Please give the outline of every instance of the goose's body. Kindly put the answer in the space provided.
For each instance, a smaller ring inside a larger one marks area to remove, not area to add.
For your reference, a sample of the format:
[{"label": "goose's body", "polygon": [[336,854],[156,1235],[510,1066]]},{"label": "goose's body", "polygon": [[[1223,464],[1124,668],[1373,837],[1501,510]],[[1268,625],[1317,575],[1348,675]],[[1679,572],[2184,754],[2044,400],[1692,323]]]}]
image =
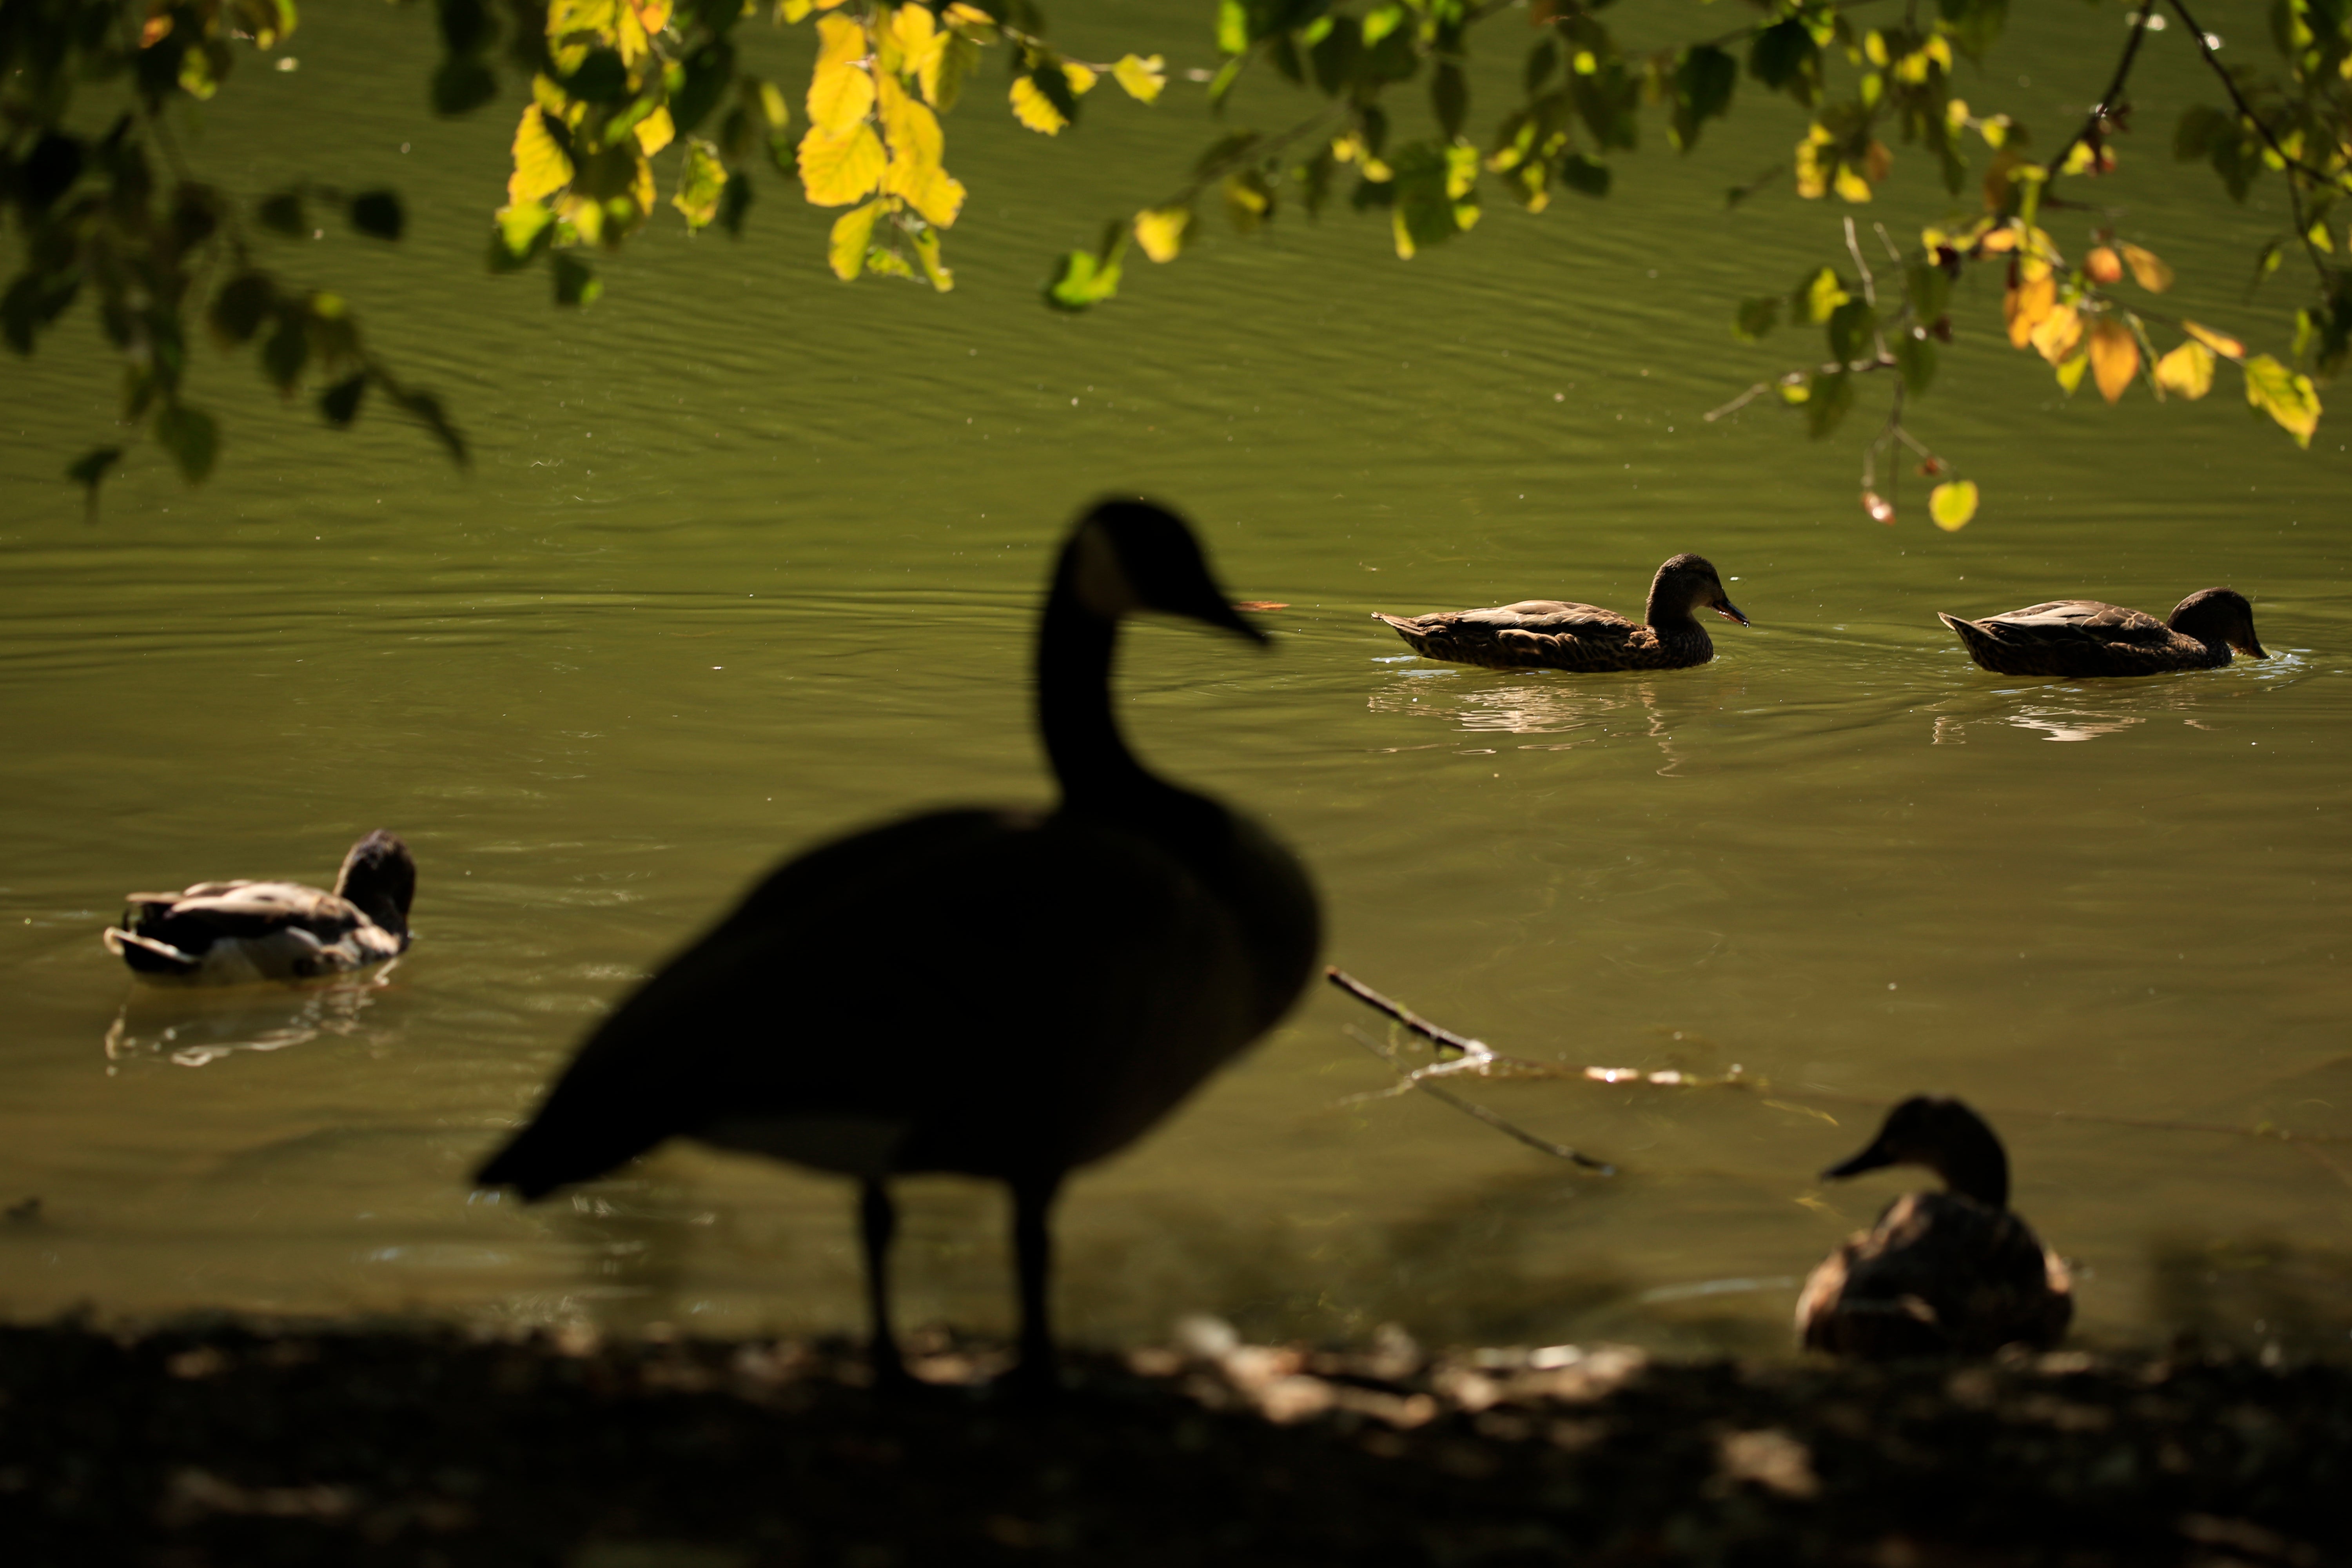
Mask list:
[{"label": "goose's body", "polygon": [[673,1135],[772,1155],[861,1181],[877,1367],[896,1376],[884,1263],[894,1219],[884,1181],[905,1172],[953,1172],[1005,1181],[1013,1192],[1024,1311],[1024,1366],[1034,1378],[1052,1374],[1045,1298],[1048,1207],[1066,1173],[1127,1145],[1281,1016],[1310,976],[1320,921],[1307,875],[1282,846],[1214,801],[1155,778],[1124,747],[1110,710],[1108,679],[1118,618],[1134,609],[1165,609],[1257,637],[1217,594],[1190,534],[1173,516],[1139,503],[1108,503],[1088,515],[1062,553],[1037,655],[1039,719],[1064,797],[1053,811],[971,809],[933,812],[844,837],[790,860],[625,1003],[586,1043],[530,1124],[479,1173],[483,1185],[515,1185],[527,1198],[597,1175]]},{"label": "goose's body", "polygon": [[1924,1164],[1944,1175],[1951,1190],[1906,1194],[1887,1206],[1871,1230],[1854,1236],[1812,1272],[1798,1303],[1795,1323],[1804,1346],[1868,1359],[1952,1354],[1981,1355],[2013,1342],[2046,1349],[2060,1342],[2072,1317],[2071,1279],[2064,1262],[2043,1247],[2025,1222],[2007,1208],[2007,1157],[1988,1126],[1958,1100],[1918,1096],[1895,1109],[1874,1145],[1824,1174],[1836,1178],[1899,1163]]},{"label": "goose's body", "polygon": [[412,940],[406,919],[416,882],[414,860],[399,837],[379,829],[358,841],[348,853],[332,892],[291,882],[237,880],[196,883],[179,892],[131,893],[123,925],[102,932],[102,942],[142,979],[206,984],[306,980],[342,973],[386,961],[403,952]]},{"label": "goose's body", "polygon": [[1732,605],[1712,564],[1697,555],[1681,554],[1662,564],[1651,587],[1644,625],[1600,606],[1573,602],[1526,601],[1503,606],[1407,617],[1373,613],[1417,652],[1430,658],[1496,668],[1543,668],[1579,671],[1639,670],[1685,668],[1712,659],[1713,643],[1694,612],[1706,607],[1746,626],[1748,618]]},{"label": "goose's body", "polygon": [[2014,676],[2125,677],[2221,667],[2231,662],[2233,647],[2255,658],[2268,657],[2255,636],[2250,603],[2228,588],[2209,588],[2184,598],[2165,621],[2130,608],[2088,600],[2051,601],[1976,621],[1939,612],[1939,618],[1958,636],[1972,660],[1988,670]]}]

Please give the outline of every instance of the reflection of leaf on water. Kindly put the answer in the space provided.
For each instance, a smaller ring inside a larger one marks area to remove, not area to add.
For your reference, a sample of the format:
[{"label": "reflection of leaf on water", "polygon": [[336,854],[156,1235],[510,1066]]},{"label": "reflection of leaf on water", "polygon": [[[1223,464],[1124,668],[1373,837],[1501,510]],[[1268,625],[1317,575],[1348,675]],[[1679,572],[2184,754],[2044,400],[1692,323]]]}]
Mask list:
[{"label": "reflection of leaf on water", "polygon": [[104,1037],[104,1050],[111,1062],[163,1057],[179,1066],[200,1067],[241,1051],[269,1052],[300,1045],[324,1035],[348,1037],[361,1031],[363,1015],[387,984],[397,960],[366,973],[341,978],[323,985],[298,987],[242,986],[215,990],[136,986]]}]

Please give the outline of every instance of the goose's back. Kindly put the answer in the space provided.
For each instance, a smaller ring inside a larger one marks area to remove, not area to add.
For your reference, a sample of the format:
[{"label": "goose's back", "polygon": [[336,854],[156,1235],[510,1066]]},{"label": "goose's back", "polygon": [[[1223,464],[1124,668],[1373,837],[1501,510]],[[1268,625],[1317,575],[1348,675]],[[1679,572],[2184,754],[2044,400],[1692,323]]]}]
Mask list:
[{"label": "goose's back", "polygon": [[512,1183],[530,1194],[595,1175],[669,1136],[682,1134],[856,1174],[935,1169],[998,1176],[1084,1163],[1128,1143],[1273,1022],[1303,987],[1315,949],[1313,898],[1294,861],[1261,834],[1202,801],[1228,829],[1219,853],[1181,857],[1146,836],[1066,813],[968,810],[928,814],[838,840],[786,863],[752,891],[732,915],[646,983],[584,1046],[532,1123],[482,1174],[486,1184]]},{"label": "goose's back", "polygon": [[1983,1354],[2012,1342],[2044,1348],[2059,1342],[2072,1316],[2071,1283],[2065,1267],[2017,1215],[1948,1192],[1906,1194],[1889,1205],[1872,1230],[1856,1235],[1813,1272],[1797,1306],[1797,1327],[1805,1346],[1868,1358],[1953,1353]]}]

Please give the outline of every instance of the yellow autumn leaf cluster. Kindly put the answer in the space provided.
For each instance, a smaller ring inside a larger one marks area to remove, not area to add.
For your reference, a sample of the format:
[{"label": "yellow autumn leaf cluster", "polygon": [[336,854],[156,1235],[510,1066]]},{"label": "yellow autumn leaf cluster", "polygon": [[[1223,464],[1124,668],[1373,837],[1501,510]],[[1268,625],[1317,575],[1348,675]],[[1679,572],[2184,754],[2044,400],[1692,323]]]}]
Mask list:
[{"label": "yellow autumn leaf cluster", "polygon": [[877,7],[868,17],[827,14],[817,20],[818,53],[805,102],[811,124],[797,148],[804,196],[813,205],[853,207],[833,226],[827,258],[836,275],[847,280],[868,269],[912,276],[905,257],[874,244],[875,229],[887,218],[910,235],[923,274],[942,291],[951,285],[951,274],[940,262],[935,230],[954,225],[967,191],[943,169],[944,134],[936,110],[951,100],[969,67],[970,41],[952,28],[971,24],[951,6],[946,28],[925,5]]},{"label": "yellow autumn leaf cluster", "polygon": [[1829,129],[1816,122],[1794,151],[1794,166],[1798,195],[1807,199],[1819,199],[1833,191],[1843,200],[1853,205],[1870,202],[1874,184],[1884,180],[1891,170],[1892,153],[1884,143],[1873,139],[1858,151],[1839,147]]}]

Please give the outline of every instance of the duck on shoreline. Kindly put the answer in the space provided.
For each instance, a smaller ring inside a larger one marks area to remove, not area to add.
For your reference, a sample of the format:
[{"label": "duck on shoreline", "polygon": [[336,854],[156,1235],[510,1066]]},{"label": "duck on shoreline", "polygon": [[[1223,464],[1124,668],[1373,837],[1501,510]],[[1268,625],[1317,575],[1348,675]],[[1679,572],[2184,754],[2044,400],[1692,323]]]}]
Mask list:
[{"label": "duck on shoreline", "polygon": [[517,1187],[527,1201],[597,1176],[676,1135],[853,1177],[858,1183],[875,1373],[884,1383],[907,1380],[891,1326],[887,1258],[897,1220],[887,1181],[904,1173],[955,1173],[1003,1181],[1013,1192],[1023,1382],[1050,1387],[1056,1374],[1048,1310],[1051,1207],[1068,1172],[1126,1147],[1287,1012],[1308,978],[1321,935],[1317,899],[1304,870],[1283,845],[1218,802],[1159,779],[1129,752],[1113,710],[1108,678],[1121,621],[1139,610],[1172,614],[1264,643],[1220,594],[1191,530],[1162,508],[1123,500],[1096,506],[1063,547],[1042,617],[1035,668],[1037,719],[1062,797],[1052,812],[983,808],[936,811],[856,833],[788,860],[702,939],[666,964],[590,1037],[527,1124],[480,1169],[479,1185]]},{"label": "duck on shoreline", "polygon": [[2127,677],[2227,666],[2234,648],[2256,658],[2268,657],[2256,637],[2251,605],[2243,595],[2227,587],[2211,587],[2186,596],[2163,622],[2141,611],[2089,600],[2052,601],[1975,621],[1938,611],[1939,618],[1959,637],[1972,661],[1990,671],[2015,676]]},{"label": "duck on shoreline", "polygon": [[1706,607],[1745,626],[1751,623],[1728,599],[1716,569],[1701,556],[1684,552],[1663,563],[1653,581],[1643,625],[1604,608],[1575,602],[1526,601],[1504,606],[1408,617],[1372,613],[1417,652],[1429,658],[1495,668],[1553,668],[1576,671],[1640,670],[1688,668],[1712,659],[1713,643],[1694,612]]},{"label": "duck on shoreline", "polygon": [[2072,1317],[2071,1275],[2063,1260],[2043,1247],[2026,1223],[2008,1209],[2008,1160],[1996,1134],[1970,1108],[1954,1098],[1919,1096],[1894,1107],[1871,1146],[1822,1173],[1834,1180],[1898,1164],[1922,1165],[1943,1177],[1949,1191],[1907,1193],[1888,1205],[1871,1230],[1855,1235],[1811,1273],[1796,1309],[1796,1326],[1803,1346],[1868,1359],[1953,1354],[1981,1355],[2014,1342],[2046,1349],[2060,1342]]},{"label": "duck on shoreline", "polygon": [[207,984],[307,980],[343,973],[389,960],[404,952],[412,939],[406,918],[415,892],[416,868],[412,854],[398,836],[378,828],[357,841],[346,855],[331,892],[292,882],[242,880],[200,882],[177,892],[130,893],[123,925],[103,931],[102,942],[142,980]]}]

